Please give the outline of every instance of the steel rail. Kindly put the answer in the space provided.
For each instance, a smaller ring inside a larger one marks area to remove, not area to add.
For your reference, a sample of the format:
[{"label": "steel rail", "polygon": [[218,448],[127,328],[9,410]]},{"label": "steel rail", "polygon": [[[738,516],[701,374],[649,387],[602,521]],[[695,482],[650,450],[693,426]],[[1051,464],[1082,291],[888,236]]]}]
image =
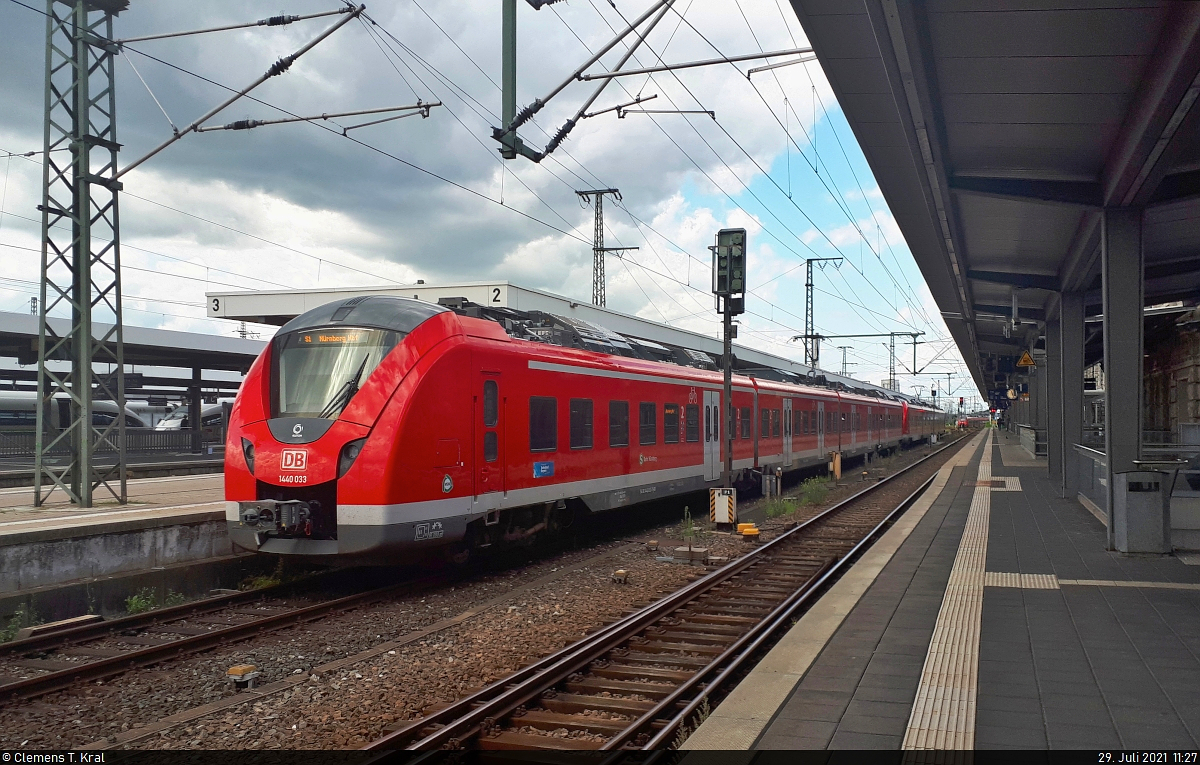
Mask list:
[{"label": "steel rail", "polygon": [[75,627],[0,644],[0,656],[58,649],[86,641],[100,639],[111,633],[157,625],[264,599],[283,597],[301,588],[316,585],[339,576],[344,576],[344,572],[334,572],[258,589],[215,596],[175,606],[169,606],[142,613]]},{"label": "steel rail", "polygon": [[[364,750],[384,751],[402,749],[458,748],[466,738],[479,734],[481,724],[487,719],[500,720],[602,655],[657,621],[750,567],[763,562],[767,553],[792,540],[793,536],[832,516],[964,440],[965,436],[943,446],[894,474],[857,492],[758,548],[678,590],[659,601],[602,628],[593,634],[521,669],[427,717],[421,718],[364,746]],[[898,506],[841,560],[847,560],[875,535],[881,526],[909,504],[929,485],[927,480],[919,490]],[[796,598],[806,592],[815,592],[830,577],[829,564],[816,574],[820,583],[811,589],[804,586],[787,600],[798,608],[808,599],[796,603]],[[422,736],[421,731],[432,726],[436,729]]]},{"label": "steel rail", "polygon": [[260,619],[215,630],[205,634],[186,637],[107,658],[80,664],[78,668],[66,669],[0,686],[0,703],[39,696],[67,688],[80,682],[102,679],[123,673],[133,668],[150,665],[251,637],[262,632],[271,631],[319,618],[329,613],[361,606],[403,590],[416,590],[447,582],[446,576],[435,576],[386,586],[265,617]]},{"label": "steel rail", "polygon": [[696,690],[703,679],[724,665],[724,669],[710,682],[704,685],[698,694],[667,722],[642,748],[653,749],[662,746],[669,736],[700,707],[703,701],[724,685],[778,632],[788,627],[795,614],[819,594],[823,593],[824,585],[837,578],[857,560],[858,556],[928,489],[935,476],[931,476],[898,505],[849,551],[839,559],[830,562],[808,583],[781,604],[719,657],[691,678],[653,709],[601,747],[602,750],[614,749],[645,730],[672,704],[677,703],[688,693]]}]

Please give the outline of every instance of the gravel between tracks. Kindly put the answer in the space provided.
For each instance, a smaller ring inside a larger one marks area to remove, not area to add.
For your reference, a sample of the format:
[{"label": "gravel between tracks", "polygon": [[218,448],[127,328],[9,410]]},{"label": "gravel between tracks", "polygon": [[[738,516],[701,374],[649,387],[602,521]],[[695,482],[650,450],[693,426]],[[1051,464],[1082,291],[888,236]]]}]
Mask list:
[{"label": "gravel between tracks", "polygon": [[[101,741],[129,748],[175,749],[326,748],[357,747],[384,734],[387,725],[413,718],[432,705],[450,702],[582,637],[585,631],[677,588],[704,572],[697,567],[660,563],[644,548],[624,550],[532,590],[525,590],[459,624],[422,637],[419,641],[319,675],[312,670],[417,631],[563,568],[572,568],[599,554],[619,550],[625,542],[610,542],[544,559],[520,570],[499,573],[423,594],[398,598],[173,662],[156,670],[144,670],[0,709],[0,748],[32,747],[65,750]],[[247,698],[245,702],[123,744],[119,742],[166,717],[228,698],[236,693],[225,680],[225,669],[239,663],[254,663],[263,673],[265,683],[289,679],[301,681],[281,692]],[[713,555],[733,557],[749,549],[739,538],[712,533],[702,542]],[[792,517],[761,522],[764,542],[790,524],[820,512],[820,506],[805,506]],[[663,551],[681,543],[677,524],[636,534],[637,540],[657,538]],[[850,482],[831,491],[825,507],[864,487]],[[630,572],[628,584],[613,584],[610,574],[620,567]],[[925,455],[917,450],[894,469]]]}]

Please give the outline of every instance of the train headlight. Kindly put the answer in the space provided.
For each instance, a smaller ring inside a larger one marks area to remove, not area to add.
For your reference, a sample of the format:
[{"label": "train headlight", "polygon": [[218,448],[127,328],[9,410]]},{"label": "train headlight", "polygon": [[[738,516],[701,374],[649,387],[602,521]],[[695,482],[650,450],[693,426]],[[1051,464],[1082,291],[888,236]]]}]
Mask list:
[{"label": "train headlight", "polygon": [[338,468],[338,478],[342,477],[351,467],[361,452],[363,446],[367,438],[361,438],[349,442],[343,446],[339,457]]},{"label": "train headlight", "polygon": [[242,438],[241,443],[246,464],[249,470],[253,474],[254,472],[254,466],[255,452],[253,444],[247,438]]}]

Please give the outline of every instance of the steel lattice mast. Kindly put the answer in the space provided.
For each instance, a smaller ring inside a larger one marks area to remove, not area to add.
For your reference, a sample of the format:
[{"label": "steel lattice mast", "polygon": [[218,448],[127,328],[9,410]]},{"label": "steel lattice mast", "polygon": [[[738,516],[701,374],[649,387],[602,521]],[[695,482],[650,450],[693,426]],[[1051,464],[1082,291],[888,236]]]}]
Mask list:
[{"label": "steel lattice mast", "polygon": [[[126,502],[125,417],[98,422],[93,416],[93,398],[113,400],[122,415],[125,409],[118,204],[119,183],[115,181],[118,150],[115,119],[115,58],[118,48],[111,42],[114,16],[128,6],[127,0],[47,0],[47,13],[42,238],[39,314],[38,408],[35,447],[35,505],[40,506],[56,488],[64,491],[72,501],[86,508],[93,505],[93,492],[102,485],[120,502]],[[48,320],[55,309],[70,310],[68,331],[60,333]],[[112,375],[93,375],[94,363],[111,364]],[[52,363],[70,360],[69,374],[51,368]],[[52,406],[59,407],[59,429],[52,428]],[[100,454],[113,455],[109,465],[100,464]]]},{"label": "steel lattice mast", "polygon": [[585,204],[594,197],[594,226],[592,303],[602,307],[606,305],[605,283],[605,253],[640,249],[636,247],[604,247],[604,236],[603,197],[607,194],[614,196],[619,202],[622,198],[618,189],[612,188],[581,191],[575,191]]},{"label": "steel lattice mast", "polygon": [[803,337],[805,357],[805,364],[816,370],[819,365],[819,338],[815,332],[814,323],[814,300],[813,263],[820,264],[823,270],[825,262],[832,262],[840,266],[842,258],[816,258],[806,259],[805,310],[805,331]]}]

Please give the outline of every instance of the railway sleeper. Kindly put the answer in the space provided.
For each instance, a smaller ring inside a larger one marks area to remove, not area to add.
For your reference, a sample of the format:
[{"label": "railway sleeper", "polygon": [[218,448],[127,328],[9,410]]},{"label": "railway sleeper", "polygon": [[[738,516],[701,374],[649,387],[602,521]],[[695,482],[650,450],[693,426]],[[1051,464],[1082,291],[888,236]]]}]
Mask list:
[{"label": "railway sleeper", "polygon": [[52,672],[77,669],[83,666],[86,666],[87,662],[72,662],[52,659],[30,658],[18,658],[9,661],[12,665],[29,669],[34,669]]},{"label": "railway sleeper", "polygon": [[154,625],[156,626],[147,627],[145,632],[155,634],[170,634],[190,636],[210,634],[213,630],[207,627],[179,625],[178,626],[168,625]]},{"label": "railway sleeper", "polygon": [[795,587],[791,586],[777,586],[747,583],[730,595],[742,594],[755,595],[768,598],[773,597],[786,596],[795,591]]},{"label": "railway sleeper", "polygon": [[[651,654],[631,652],[619,658],[613,659],[609,667],[620,666],[660,665],[676,666],[681,668],[692,667],[700,668],[706,666],[709,662],[708,658],[694,656],[690,656],[679,653],[672,654],[668,653]],[[665,671],[671,671],[665,667]]]},{"label": "railway sleeper", "polygon": [[556,692],[555,696],[541,698],[539,703],[541,707],[550,711],[572,714],[596,710],[611,712],[638,717],[654,707],[656,702],[614,697],[607,697]]},{"label": "railway sleeper", "polygon": [[684,610],[676,613],[684,622],[691,622],[726,625],[736,626],[737,625],[748,625],[757,623],[758,619],[746,616],[723,615],[706,613],[697,613],[690,610]]},{"label": "railway sleeper", "polygon": [[801,584],[808,579],[817,568],[815,567],[806,571],[767,573],[762,574],[755,578],[750,584],[750,586],[769,586],[773,584],[785,585],[790,587],[796,584]]},{"label": "railway sleeper", "polygon": [[525,750],[529,749],[550,750],[597,750],[603,742],[581,739],[574,739],[521,733],[514,731],[506,730],[494,735],[478,738],[478,748],[485,750]]},{"label": "railway sleeper", "polygon": [[676,687],[672,684],[650,683],[601,677],[586,677],[576,681],[569,680],[564,683],[565,689],[570,692],[585,695],[592,695],[604,692],[641,695],[656,699],[664,698]]},{"label": "railway sleeper", "polygon": [[84,646],[68,647],[56,651],[56,655],[88,657],[93,658],[109,658],[126,654],[128,651],[117,649],[96,648]]},{"label": "railway sleeper", "polygon": [[684,619],[678,626],[685,629],[716,635],[738,636],[744,633],[749,625],[744,624],[732,625],[689,619]]},{"label": "railway sleeper", "polygon": [[637,646],[639,651],[652,652],[688,652],[712,656],[718,656],[724,650],[721,646],[657,640],[652,640]]},{"label": "railway sleeper", "polygon": [[170,644],[176,640],[160,638],[149,635],[135,635],[133,636],[125,636],[113,638],[115,642],[131,645],[152,646],[160,646]]},{"label": "railway sleeper", "polygon": [[[709,598],[704,601],[709,603],[714,602],[727,601],[739,598],[746,598],[760,600],[774,600],[773,593],[765,591],[755,593],[751,588],[751,582],[743,582],[735,586],[724,590],[718,593],[712,593]],[[786,588],[779,588],[781,592],[789,592],[790,590]]]},{"label": "railway sleeper", "polygon": [[[694,671],[668,669],[658,667],[630,665],[615,663],[611,663],[604,667],[594,667],[589,670],[590,675],[616,679],[647,678],[657,678],[678,683],[688,679],[693,675]],[[697,666],[704,666],[707,662],[700,658],[697,662]],[[666,663],[660,658],[655,658],[655,662]]]},{"label": "railway sleeper", "polygon": [[714,646],[723,646],[733,642],[736,636],[714,634],[702,632],[695,632],[684,629],[673,629],[664,631],[655,635],[656,639],[669,642],[674,641]]},{"label": "railway sleeper", "polygon": [[755,597],[748,594],[744,595],[732,592],[730,597],[708,600],[703,604],[706,609],[713,609],[724,612],[742,613],[746,615],[752,615],[765,616],[782,598]]},{"label": "railway sleeper", "polygon": [[629,724],[629,720],[610,719],[578,714],[562,714],[541,709],[535,709],[526,712],[520,716],[511,718],[508,723],[513,727],[532,727],[544,730],[556,730],[560,728],[581,729],[592,733],[612,736],[622,731]]}]

